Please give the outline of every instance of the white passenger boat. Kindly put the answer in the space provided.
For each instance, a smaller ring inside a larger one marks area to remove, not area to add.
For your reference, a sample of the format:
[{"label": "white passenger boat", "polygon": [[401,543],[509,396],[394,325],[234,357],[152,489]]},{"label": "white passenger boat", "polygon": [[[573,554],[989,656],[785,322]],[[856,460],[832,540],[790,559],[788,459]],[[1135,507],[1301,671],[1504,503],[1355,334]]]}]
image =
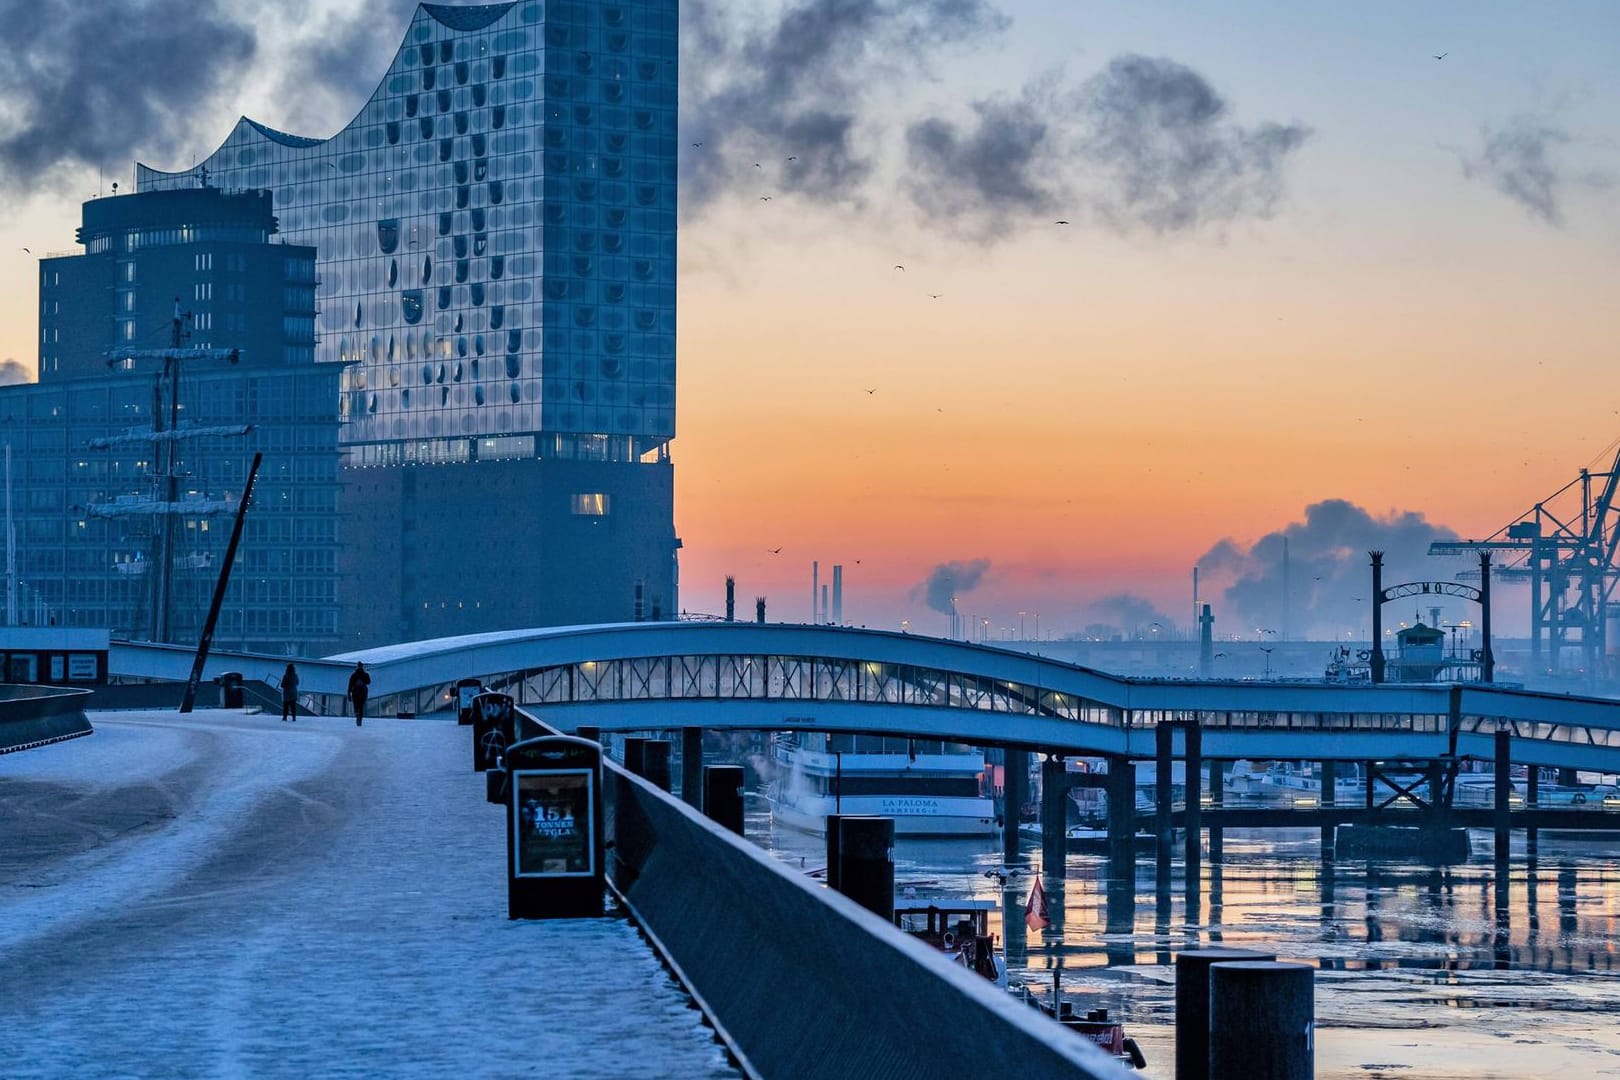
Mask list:
[{"label": "white passenger boat", "polygon": [[812,733],[783,733],[773,743],[774,776],[766,788],[774,823],[818,835],[825,835],[828,814],[892,817],[897,836],[978,837],[994,835],[998,827],[992,799],[985,793],[985,765],[983,752],[958,743],[898,737]]}]

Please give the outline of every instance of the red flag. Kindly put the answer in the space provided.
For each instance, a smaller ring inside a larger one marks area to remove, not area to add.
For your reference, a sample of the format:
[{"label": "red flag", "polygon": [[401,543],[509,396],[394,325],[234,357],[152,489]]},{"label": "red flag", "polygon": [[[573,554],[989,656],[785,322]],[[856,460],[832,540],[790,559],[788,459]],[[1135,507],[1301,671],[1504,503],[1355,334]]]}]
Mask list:
[{"label": "red flag", "polygon": [[1049,913],[1041,878],[1037,875],[1025,908],[1025,919],[1027,927],[1032,930],[1043,929],[1050,925]]}]

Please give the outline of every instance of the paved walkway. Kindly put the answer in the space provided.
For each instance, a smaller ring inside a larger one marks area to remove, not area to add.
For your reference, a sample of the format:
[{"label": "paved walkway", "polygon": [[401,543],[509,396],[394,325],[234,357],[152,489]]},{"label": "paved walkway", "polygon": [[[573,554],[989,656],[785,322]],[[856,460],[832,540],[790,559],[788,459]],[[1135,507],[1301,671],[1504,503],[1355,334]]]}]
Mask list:
[{"label": "paved walkway", "polygon": [[8,1077],[100,1076],[737,1077],[696,1009],[632,926],[620,918],[514,923],[506,919],[503,822],[470,766],[469,730],[441,720],[372,720],[361,730],[341,718],[303,718],[294,725],[269,716],[210,710],[183,717],[173,713],[92,713],[95,736],[0,758],[0,1070]]}]

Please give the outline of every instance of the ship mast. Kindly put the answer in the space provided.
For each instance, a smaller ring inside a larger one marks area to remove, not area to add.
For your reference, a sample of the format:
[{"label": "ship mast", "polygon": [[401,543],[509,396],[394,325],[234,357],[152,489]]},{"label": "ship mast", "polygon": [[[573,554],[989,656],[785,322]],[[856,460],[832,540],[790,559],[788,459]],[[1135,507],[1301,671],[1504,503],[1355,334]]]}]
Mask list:
[{"label": "ship mast", "polygon": [[130,431],[121,435],[91,441],[90,446],[101,448],[128,441],[152,441],[155,445],[155,478],[161,489],[160,498],[120,502],[88,509],[91,514],[103,517],[150,515],[160,519],[152,532],[152,565],[150,641],[169,642],[172,630],[171,597],[173,573],[175,518],[182,514],[205,515],[227,512],[232,509],[230,503],[194,498],[180,501],[179,440],[214,435],[243,435],[252,427],[183,427],[179,420],[179,377],[182,360],[224,360],[233,364],[239,361],[238,349],[185,348],[191,312],[183,312],[176,297],[172,319],[170,345],[164,350],[116,350],[108,363],[121,360],[160,359],[162,366],[154,386],[153,427],[146,431]]}]

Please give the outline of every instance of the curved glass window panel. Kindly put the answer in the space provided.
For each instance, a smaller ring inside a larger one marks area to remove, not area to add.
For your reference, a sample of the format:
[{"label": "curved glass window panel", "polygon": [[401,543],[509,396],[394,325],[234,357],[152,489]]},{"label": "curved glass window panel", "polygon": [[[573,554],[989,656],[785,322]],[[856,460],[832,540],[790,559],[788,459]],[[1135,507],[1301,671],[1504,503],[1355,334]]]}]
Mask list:
[{"label": "curved glass window panel", "polygon": [[486,155],[487,151],[487,139],[484,133],[475,133],[471,137],[470,144],[474,157],[481,157]]},{"label": "curved glass window panel", "polygon": [[435,89],[436,81],[436,70],[432,67],[425,67],[422,72],[422,86],[424,90],[431,91]]},{"label": "curved glass window panel", "polygon": [[431,256],[424,256],[421,277],[421,282],[425,285],[430,283],[432,278],[432,260]]},{"label": "curved glass window panel", "polygon": [[448,286],[442,286],[438,289],[437,300],[437,305],[440,310],[447,310],[452,306],[453,300],[453,290]]},{"label": "curved glass window panel", "polygon": [[453,241],[453,248],[454,256],[458,259],[464,259],[467,257],[469,248],[468,243],[468,238],[464,235],[457,235]]},{"label": "curved glass window panel", "polygon": [[472,228],[475,233],[484,232],[487,220],[485,209],[481,208],[475,208],[470,211],[469,217]]},{"label": "curved glass window panel", "polygon": [[483,334],[477,334],[474,339],[474,348],[477,356],[483,356],[486,351],[485,340]]},{"label": "curved glass window panel", "polygon": [[356,301],[354,320],[354,328],[360,328],[363,326],[363,303],[360,301]]},{"label": "curved glass window panel", "polygon": [[521,392],[519,383],[512,381],[509,386],[509,399],[513,404],[517,404],[521,402]]},{"label": "curved glass window panel", "polygon": [[390,288],[395,287],[398,282],[398,268],[396,259],[391,259],[389,263],[387,277],[387,283]]},{"label": "curved glass window panel", "polygon": [[488,188],[488,200],[491,205],[498,205],[503,201],[504,195],[504,188],[502,180],[489,181]]},{"label": "curved glass window panel", "polygon": [[491,74],[493,78],[500,79],[504,77],[506,70],[506,56],[494,56],[491,61]]},{"label": "curved glass window panel", "polygon": [[438,160],[442,163],[450,161],[453,156],[454,148],[454,140],[450,138],[440,139],[439,144]]},{"label": "curved glass window panel", "polygon": [[456,161],[453,166],[454,179],[456,184],[464,184],[468,183],[469,168],[467,161]]},{"label": "curved glass window panel", "polygon": [[507,111],[505,106],[499,105],[491,108],[490,119],[492,128],[499,130],[505,127]]},{"label": "curved glass window panel", "polygon": [[442,362],[437,368],[434,381],[440,384],[444,383],[446,376],[446,367]]},{"label": "curved glass window panel", "polygon": [[487,249],[488,241],[487,235],[474,235],[473,242],[473,252],[474,256],[481,257],[485,255]]},{"label": "curved glass window panel", "polygon": [[454,382],[459,383],[462,381],[464,372],[463,365],[458,362],[453,366],[452,378]]},{"label": "curved glass window panel", "polygon": [[488,174],[488,158],[475,158],[473,178],[476,182],[484,182]]},{"label": "curved glass window panel", "polygon": [[485,287],[483,283],[479,282],[475,282],[470,285],[470,298],[474,306],[482,306],[485,299]]},{"label": "curved glass window panel", "polygon": [[470,202],[470,188],[464,184],[455,188],[455,205],[458,210],[467,208]]},{"label": "curved glass window panel", "polygon": [[503,277],[505,269],[505,259],[501,256],[492,256],[489,261],[489,275],[492,280],[497,280]]},{"label": "curved glass window panel", "polygon": [[458,111],[454,117],[454,128],[457,135],[466,135],[469,130],[469,123],[468,114],[463,111]]},{"label": "curved glass window panel", "polygon": [[416,118],[418,111],[418,96],[413,93],[405,96],[404,101],[404,114],[406,118]]},{"label": "curved glass window panel", "polygon": [[468,279],[470,262],[466,259],[457,259],[455,267],[455,280],[457,284],[465,283]]},{"label": "curved glass window panel", "polygon": [[437,110],[441,113],[445,113],[450,111],[452,106],[452,96],[450,90],[446,89],[440,89],[436,95],[436,99]]},{"label": "curved glass window panel", "polygon": [[406,323],[414,325],[421,320],[423,312],[423,298],[420,290],[411,290],[402,294],[401,299],[403,317]]},{"label": "curved glass window panel", "polygon": [[482,385],[478,385],[474,387],[474,400],[476,404],[481,406],[485,404],[485,392]]},{"label": "curved glass window panel", "polygon": [[487,97],[487,86],[481,82],[473,86],[471,92],[472,100],[474,107],[481,107],[485,105]]},{"label": "curved glass window panel", "polygon": [[397,121],[388,121],[385,125],[385,129],[387,141],[390,146],[397,145],[401,136],[401,124]]},{"label": "curved glass window panel", "polygon": [[492,330],[498,330],[502,328],[505,318],[505,309],[504,305],[497,304],[492,306],[490,310],[490,326]]},{"label": "curved glass window panel", "polygon": [[423,66],[431,66],[434,62],[434,46],[430,43],[425,43],[419,46],[420,64]]}]

